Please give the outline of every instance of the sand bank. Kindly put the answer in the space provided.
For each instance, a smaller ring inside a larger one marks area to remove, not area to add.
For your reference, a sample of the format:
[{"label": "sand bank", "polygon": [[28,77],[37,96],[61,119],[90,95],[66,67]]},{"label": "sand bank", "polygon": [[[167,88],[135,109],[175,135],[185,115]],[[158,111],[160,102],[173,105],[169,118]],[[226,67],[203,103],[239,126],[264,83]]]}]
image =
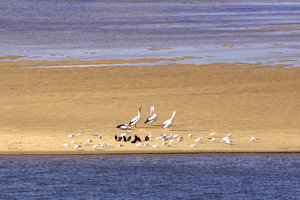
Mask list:
[{"label": "sand bank", "polygon": [[[234,152],[238,153],[249,152],[300,152],[300,68],[286,68],[279,66],[265,66],[250,64],[233,64],[219,63],[208,65],[174,65],[158,66],[118,67],[70,68],[27,69],[11,68],[0,68],[0,137],[0,154],[97,154],[142,153],[210,153]],[[149,146],[138,147],[133,144],[121,142],[124,147],[117,147],[118,142],[114,141],[114,135],[124,133],[114,127],[121,123],[128,123],[130,119],[137,115],[137,108],[142,105],[142,118],[137,128],[127,135],[136,134],[143,137],[150,132],[153,136]],[[176,134],[184,138],[182,142],[175,142],[169,147],[163,146],[161,140],[153,139],[164,133],[168,134]],[[148,117],[152,104],[156,109],[159,118],[152,127],[142,122]],[[173,109],[177,111],[173,125],[170,131],[163,130],[160,125],[171,116]],[[93,139],[91,143],[78,149],[74,149],[70,141],[74,140],[76,144],[82,143],[88,139]],[[219,141],[229,133],[232,133],[232,145],[227,145]],[[98,143],[111,143],[111,147],[92,149],[92,146]],[[210,132],[216,132],[216,141],[212,142],[207,139]],[[69,138],[68,134],[81,133],[81,136]],[[91,134],[96,132],[102,135],[102,140]],[[248,141],[253,136],[261,138],[254,142]],[[204,137],[200,142],[196,142],[195,138],[200,136]],[[63,143],[68,143],[70,147],[62,147]],[[157,144],[159,148],[151,148],[152,144]],[[187,134],[194,134],[190,139]],[[196,147],[189,146],[196,143]],[[80,63],[82,61],[71,61]]]}]

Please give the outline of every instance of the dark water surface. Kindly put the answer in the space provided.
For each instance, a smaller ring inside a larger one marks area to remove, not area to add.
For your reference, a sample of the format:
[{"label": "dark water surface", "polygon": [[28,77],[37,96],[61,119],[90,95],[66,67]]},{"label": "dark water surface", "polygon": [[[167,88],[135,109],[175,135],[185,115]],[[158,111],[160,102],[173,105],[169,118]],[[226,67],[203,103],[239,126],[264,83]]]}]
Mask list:
[{"label": "dark water surface", "polygon": [[218,62],[225,62],[276,63],[280,60],[286,60],[279,62],[300,66],[300,2],[296,0],[279,1],[269,0],[239,1],[225,0],[203,1],[180,0],[156,1],[141,1],[131,0],[121,1],[115,0],[93,1],[64,1],[16,0],[6,1],[0,0],[0,55],[24,55],[34,59],[62,60],[75,59],[102,59],[160,57],[196,56],[202,58],[187,61],[193,64],[198,64]]},{"label": "dark water surface", "polygon": [[299,199],[300,193],[300,155],[233,155],[169,156],[165,156],[47,156],[26,156],[22,157],[6,156],[0,157],[0,199]]}]

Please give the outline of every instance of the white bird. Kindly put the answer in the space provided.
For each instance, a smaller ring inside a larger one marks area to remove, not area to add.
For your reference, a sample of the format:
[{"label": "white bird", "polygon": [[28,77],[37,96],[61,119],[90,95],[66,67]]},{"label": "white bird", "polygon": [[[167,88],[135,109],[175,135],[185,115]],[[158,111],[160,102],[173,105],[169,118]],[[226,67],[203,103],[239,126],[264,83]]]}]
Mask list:
[{"label": "white bird", "polygon": [[136,128],[136,124],[140,121],[141,115],[141,110],[142,106],[140,106],[138,110],[138,115],[131,120],[128,125],[130,126],[134,125]]},{"label": "white bird", "polygon": [[104,147],[104,145],[106,144],[102,143],[101,142],[100,147]]},{"label": "white bird", "polygon": [[152,136],[151,132],[150,134],[145,135],[150,138],[152,137]]},{"label": "white bird", "polygon": [[121,124],[115,127],[123,130],[129,130],[132,128],[127,124]]},{"label": "white bird", "polygon": [[157,145],[152,145],[153,148],[157,148],[159,146]]},{"label": "white bird", "polygon": [[257,137],[254,139],[259,140],[260,140],[260,137]]},{"label": "white bird", "polygon": [[98,133],[94,133],[91,135],[95,136],[98,136]]},{"label": "white bird", "polygon": [[226,136],[229,138],[233,135],[230,133]]},{"label": "white bird", "polygon": [[211,142],[212,140],[212,142],[216,140],[213,136],[210,140]]},{"label": "white bird", "polygon": [[139,147],[140,145],[141,147],[141,143],[139,143],[135,145]]},{"label": "white bird", "polygon": [[179,137],[178,136],[177,141],[182,141],[183,139],[183,137]]},{"label": "white bird", "polygon": [[70,135],[67,136],[69,137],[74,137],[75,135],[74,134],[70,134]]},{"label": "white bird", "polygon": [[61,146],[65,146],[66,147],[70,145],[68,144],[64,144]]},{"label": "white bird", "polygon": [[118,144],[118,147],[122,147],[124,145],[122,144]]},{"label": "white bird", "polygon": [[74,141],[70,141],[71,144],[74,144],[76,142]]},{"label": "white bird", "polygon": [[89,139],[85,142],[89,142],[88,143],[93,141],[90,139]]},{"label": "white bird", "polygon": [[188,134],[188,137],[192,137],[192,134]]},{"label": "white bird", "polygon": [[77,134],[75,135],[77,136],[81,136],[81,134],[79,133]]},{"label": "white bird", "polygon": [[250,140],[251,141],[253,142],[255,139],[255,137],[253,135]]},{"label": "white bird", "polygon": [[196,147],[196,144],[191,144],[190,147]]},{"label": "white bird", "polygon": [[143,144],[145,145],[143,146],[148,146],[149,144],[149,142],[147,142]]},{"label": "white bird", "polygon": [[72,148],[80,148],[82,146],[80,145],[76,145]]},{"label": "white bird", "polygon": [[199,142],[202,138],[203,137],[199,137],[194,140],[197,142]]},{"label": "white bird", "polygon": [[152,126],[152,124],[153,122],[157,120],[158,117],[156,113],[155,115],[155,110],[154,106],[151,106],[150,115],[144,123],[146,124],[146,123],[150,122]]},{"label": "white bird", "polygon": [[174,139],[173,139],[169,141],[169,143],[173,143],[174,141]]},{"label": "white bird", "polygon": [[162,126],[163,128],[167,128],[169,131],[169,127],[172,125],[174,117],[175,117],[176,111],[174,111],[171,118],[165,121]]},{"label": "white bird", "polygon": [[92,149],[96,149],[98,146],[97,144],[91,147],[94,148]]},{"label": "white bird", "polygon": [[208,136],[212,137],[217,134],[214,132],[213,132]]}]

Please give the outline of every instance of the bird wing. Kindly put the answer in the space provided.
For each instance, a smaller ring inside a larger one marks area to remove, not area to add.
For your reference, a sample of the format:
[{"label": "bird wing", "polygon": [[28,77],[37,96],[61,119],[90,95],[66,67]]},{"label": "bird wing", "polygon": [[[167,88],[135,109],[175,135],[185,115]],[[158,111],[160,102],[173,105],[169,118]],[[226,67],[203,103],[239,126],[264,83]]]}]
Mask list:
[{"label": "bird wing", "polygon": [[170,119],[169,119],[165,121],[162,126],[164,127],[170,123]]},{"label": "bird wing", "polygon": [[155,114],[151,116],[148,118],[148,121],[152,121],[152,122],[156,120],[157,119],[157,115]]},{"label": "bird wing", "polygon": [[138,120],[138,116],[134,117],[129,123],[129,125],[133,124]]}]

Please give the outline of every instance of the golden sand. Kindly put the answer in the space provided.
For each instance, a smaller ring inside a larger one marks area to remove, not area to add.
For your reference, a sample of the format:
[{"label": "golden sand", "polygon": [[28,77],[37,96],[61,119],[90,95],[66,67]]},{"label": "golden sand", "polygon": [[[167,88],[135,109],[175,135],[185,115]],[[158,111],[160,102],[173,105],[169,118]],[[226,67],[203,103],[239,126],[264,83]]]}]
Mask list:
[{"label": "golden sand", "polygon": [[[180,65],[125,67],[62,68],[31,69],[9,68],[0,68],[0,103],[2,107],[0,111],[0,153],[5,154],[80,154],[159,153],[196,153],[219,152],[300,152],[300,68],[294,68],[286,69],[279,66],[265,66],[250,64],[234,64],[218,63],[209,65]],[[138,147],[134,144],[121,142],[124,146],[118,147],[113,135],[125,132],[114,127],[121,123],[127,123],[135,116],[140,105],[142,105],[142,117],[140,122],[130,135],[138,134],[141,138],[150,133],[153,135],[149,146]],[[161,140],[154,139],[163,133],[184,136],[183,142],[175,142],[169,147],[163,146]],[[142,122],[148,117],[151,105],[155,106],[159,118],[152,127]],[[160,125],[169,118],[174,110],[178,111],[170,131],[162,129]],[[78,149],[74,149],[70,141],[74,140],[78,145],[88,139],[93,139],[91,143]],[[227,145],[219,141],[229,133],[232,133],[232,145]],[[95,150],[91,147],[97,143],[109,143],[113,146]],[[208,135],[212,132],[216,132],[216,142],[208,141]],[[66,65],[88,61],[66,61],[59,64]],[[249,142],[251,136],[260,137],[259,141]],[[20,66],[27,66],[29,61],[16,62]],[[68,134],[81,133],[81,136],[69,138]],[[48,65],[50,61],[38,61],[41,66]],[[97,132],[104,137],[100,139],[91,134]],[[204,137],[199,143],[194,140],[200,136]],[[69,143],[70,147],[62,147],[64,143]],[[151,148],[152,144],[157,144],[159,148]],[[194,134],[190,139],[187,134]],[[196,143],[196,147],[189,146]]]}]

